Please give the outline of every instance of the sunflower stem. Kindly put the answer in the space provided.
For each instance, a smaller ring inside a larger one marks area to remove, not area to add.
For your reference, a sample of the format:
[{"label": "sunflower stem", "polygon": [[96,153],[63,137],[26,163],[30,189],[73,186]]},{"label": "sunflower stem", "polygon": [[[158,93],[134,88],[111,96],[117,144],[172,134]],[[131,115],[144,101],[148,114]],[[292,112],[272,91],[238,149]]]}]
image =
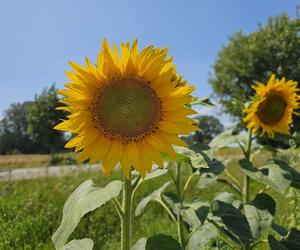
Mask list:
[{"label": "sunflower stem", "polygon": [[183,203],[182,183],[181,168],[181,163],[177,163],[176,166],[176,182],[177,194],[180,202],[180,206],[177,212],[177,228],[179,241],[183,249],[185,248],[184,231],[183,225],[183,221],[180,211],[182,209]]},{"label": "sunflower stem", "polygon": [[131,172],[130,172],[128,180],[124,175],[123,192],[123,204],[122,202],[124,212],[122,217],[121,218],[121,238],[122,250],[130,250],[131,246],[131,216],[132,202],[132,198],[133,188],[131,180]]},{"label": "sunflower stem", "polygon": [[[245,174],[244,175],[243,195],[243,200],[244,202],[248,202],[249,200],[249,196],[250,196],[249,192],[250,182],[250,178]],[[252,138],[252,134],[251,130],[249,130],[249,134],[248,141],[247,149],[245,157],[247,161],[250,161],[251,154]]]},{"label": "sunflower stem", "polygon": [[[250,196],[250,177],[245,174],[244,175],[243,195],[243,202],[245,203],[249,202]],[[250,161],[251,156],[251,152],[252,140],[253,140],[252,136],[252,132],[253,131],[249,130],[249,134],[247,148],[246,152],[245,157],[247,161]],[[251,247],[249,243],[245,244],[245,250],[247,250],[251,249]]]}]

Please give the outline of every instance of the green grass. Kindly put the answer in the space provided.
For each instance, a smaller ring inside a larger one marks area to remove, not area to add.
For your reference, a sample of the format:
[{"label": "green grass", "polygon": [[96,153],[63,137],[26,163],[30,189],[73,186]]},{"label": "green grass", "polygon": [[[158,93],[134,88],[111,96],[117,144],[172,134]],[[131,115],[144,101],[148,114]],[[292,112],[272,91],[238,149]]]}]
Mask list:
[{"label": "green grass", "polygon": [[[66,199],[75,188],[86,179],[91,178],[99,185],[104,185],[110,180],[100,175],[96,177],[91,173],[86,173],[73,176],[25,181],[11,182],[0,182],[0,249],[54,249],[51,240],[51,236],[59,225],[61,218],[63,205]],[[78,227],[70,238],[78,239],[88,237],[93,239],[95,243],[95,249],[118,249],[120,240],[120,227],[119,218],[112,204],[108,203],[102,208],[88,214],[83,218]],[[176,227],[170,227],[171,221],[158,205],[152,204],[144,215],[134,220],[133,241],[135,241],[142,237],[164,232],[171,235],[176,236]],[[144,195],[151,192],[159,184],[164,181],[161,179],[140,186],[140,192],[137,192],[136,201],[141,199]],[[113,178],[119,178],[118,172],[115,172]]]},{"label": "green grass", "polygon": [[[29,180],[10,182],[0,182],[0,249],[6,250],[15,249],[54,249],[51,240],[51,236],[58,227],[61,219],[63,204],[72,191],[81,183],[87,179],[92,178],[97,185],[102,186],[112,179],[120,179],[120,173],[116,170],[110,178],[106,178],[100,172],[97,176],[95,173],[81,173],[71,176],[47,178],[35,180]],[[109,202],[104,206],[88,214],[84,217],[75,231],[72,235],[70,239],[92,238],[95,243],[94,249],[112,250],[119,249],[120,237],[120,225],[118,216],[112,204]],[[148,237],[155,234],[162,233],[169,234],[176,238],[176,227],[159,205],[155,203],[151,203],[144,214],[138,218],[134,218],[133,223],[133,242],[142,237]],[[195,198],[199,198],[203,200],[211,200],[217,193],[230,190],[228,187],[218,183],[203,190],[196,189],[196,179],[193,180],[187,193],[187,201],[191,201]],[[266,191],[277,200],[277,213],[275,222],[284,226],[288,225],[287,217],[294,210],[289,200],[282,195],[269,190]],[[166,175],[144,183],[138,189],[134,202],[134,206],[145,196],[157,188],[170,178]],[[228,169],[242,183],[242,176],[237,165],[233,162]],[[252,182],[251,188],[252,192],[259,190],[262,186]],[[266,245],[259,245],[259,249],[268,249]],[[175,190],[170,186],[169,191]]]}]

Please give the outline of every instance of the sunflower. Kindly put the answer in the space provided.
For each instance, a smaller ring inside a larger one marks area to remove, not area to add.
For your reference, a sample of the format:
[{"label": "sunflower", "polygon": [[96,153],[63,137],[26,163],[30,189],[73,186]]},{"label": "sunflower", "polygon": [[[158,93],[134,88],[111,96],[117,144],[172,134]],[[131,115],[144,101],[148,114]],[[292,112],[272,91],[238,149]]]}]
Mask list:
[{"label": "sunflower", "polygon": [[191,93],[195,87],[187,85],[177,73],[171,57],[167,57],[168,50],[149,46],[139,52],[137,40],[133,41],[132,46],[128,43],[121,43],[120,52],[114,44],[110,47],[104,38],[102,48],[98,56],[96,65],[92,64],[90,60],[86,58],[86,67],[73,62],[69,62],[74,72],[66,72],[70,82],[64,85],[67,89],[58,92],[65,97],[60,101],[67,106],[58,108],[70,112],[66,119],[56,126],[54,129],[71,132],[76,135],[64,146],[68,148],[75,148],[75,152],[79,153],[78,160],[82,161],[89,160],[91,164],[100,161],[103,166],[104,172],[107,176],[119,162],[127,179],[132,166],[143,176],[152,169],[152,164],[156,163],[163,168],[163,160],[161,153],[165,153],[174,159],[176,155],[172,145],[187,146],[179,137],[178,134],[187,134],[198,129],[193,124],[194,120],[187,116],[197,113],[186,105],[192,100]]},{"label": "sunflower", "polygon": [[271,138],[273,138],[275,133],[289,134],[289,124],[293,122],[292,115],[300,115],[295,111],[300,108],[299,101],[299,97],[297,94],[298,89],[297,86],[298,82],[290,80],[288,82],[284,77],[280,80],[276,78],[274,74],[273,74],[266,85],[260,83],[256,86],[251,87],[256,91],[256,95],[249,107],[244,109],[246,116],[243,120],[248,123],[246,127],[254,132],[254,133],[261,129],[260,137],[266,133]]}]

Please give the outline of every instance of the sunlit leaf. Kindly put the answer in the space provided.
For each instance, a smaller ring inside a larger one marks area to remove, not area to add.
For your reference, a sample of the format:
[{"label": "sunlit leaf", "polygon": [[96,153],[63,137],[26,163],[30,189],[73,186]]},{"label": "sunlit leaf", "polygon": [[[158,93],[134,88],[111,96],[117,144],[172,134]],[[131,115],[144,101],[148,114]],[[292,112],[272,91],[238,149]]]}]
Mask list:
[{"label": "sunlit leaf", "polygon": [[250,226],[252,234],[254,240],[258,240],[271,226],[273,218],[273,216],[275,213],[275,201],[269,195],[265,194],[262,193],[257,195],[254,200],[244,205],[245,214]]},{"label": "sunlit leaf", "polygon": [[209,243],[216,238],[217,238],[218,232],[218,231],[212,224],[208,223],[206,223],[193,233],[189,240],[187,244],[187,250],[196,250],[205,249],[204,247]]},{"label": "sunlit leaf", "polygon": [[92,240],[88,239],[83,239],[79,240],[73,240],[68,243],[67,244],[63,246],[62,250],[92,250],[94,244]]},{"label": "sunlit leaf", "polygon": [[236,134],[234,130],[230,129],[223,132],[218,135],[210,142],[209,146],[215,151],[222,148],[227,147],[231,145],[238,145],[238,143],[242,143],[246,144],[247,140],[247,135],[245,134]]},{"label": "sunlit leaf", "polygon": [[291,178],[291,174],[286,170],[282,168],[277,164],[275,163],[271,163],[260,168],[256,168],[252,165],[253,164],[245,159],[239,160],[239,164],[242,169],[242,171],[252,179],[262,184],[271,186],[273,189],[283,194],[286,190],[291,184],[292,183]]},{"label": "sunlit leaf", "polygon": [[147,239],[146,238],[142,238],[138,240],[132,248],[131,246],[131,250],[145,250],[146,244]]},{"label": "sunlit leaf", "polygon": [[147,206],[151,201],[160,200],[161,200],[161,193],[165,191],[165,189],[169,186],[171,182],[169,181],[165,183],[161,186],[161,187],[142,199],[137,206],[135,212],[135,216],[140,216],[143,212]]},{"label": "sunlit leaf", "polygon": [[59,227],[52,237],[52,240],[57,250],[63,247],[70,235],[74,230],[82,217],[89,212],[94,210],[113,198],[118,196],[121,191],[122,187],[122,181],[113,181],[107,184],[104,188],[96,187],[92,180],[88,180],[83,183],[70,195],[65,203],[63,210],[63,215],[61,223]]}]

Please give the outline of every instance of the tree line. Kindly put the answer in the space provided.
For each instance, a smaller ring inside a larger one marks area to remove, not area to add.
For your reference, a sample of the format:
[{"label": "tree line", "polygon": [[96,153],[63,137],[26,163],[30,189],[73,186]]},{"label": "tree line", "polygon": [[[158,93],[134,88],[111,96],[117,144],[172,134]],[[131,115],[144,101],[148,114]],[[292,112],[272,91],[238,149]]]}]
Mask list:
[{"label": "tree line", "polygon": [[64,111],[55,110],[56,107],[61,106],[55,85],[53,83],[49,88],[45,88],[40,94],[35,95],[34,100],[21,103],[14,103],[4,112],[4,116],[0,123],[0,154],[21,153],[53,153],[62,151],[66,140],[66,135],[53,129],[54,125],[58,123],[58,121],[64,117]]}]

